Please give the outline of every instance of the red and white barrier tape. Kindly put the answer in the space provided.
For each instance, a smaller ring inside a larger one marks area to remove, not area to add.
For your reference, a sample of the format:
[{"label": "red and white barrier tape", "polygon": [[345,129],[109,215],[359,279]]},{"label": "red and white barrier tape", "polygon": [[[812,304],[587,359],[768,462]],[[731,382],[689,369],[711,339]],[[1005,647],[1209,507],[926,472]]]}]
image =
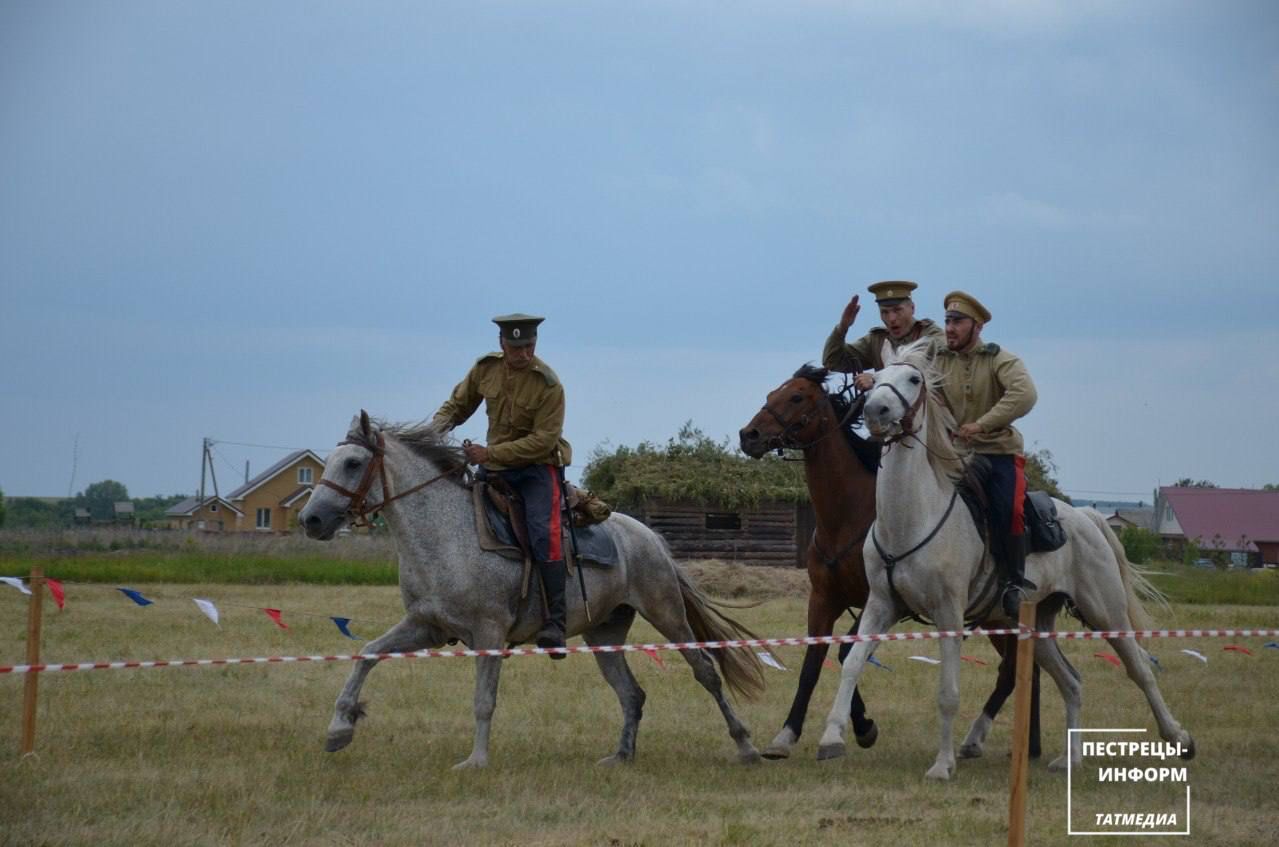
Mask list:
[{"label": "red and white barrier tape", "polygon": [[971,636],[1018,635],[1028,638],[1078,640],[1095,640],[1115,638],[1246,637],[1279,637],[1279,629],[1191,629],[1118,631],[1024,632],[1018,629],[977,629],[961,631],[925,631],[868,635],[836,635],[652,644],[590,645],[555,648],[522,647],[486,650],[424,650],[406,653],[350,654],[322,656],[294,656],[101,662],[0,666],[0,674],[17,674],[68,671],[245,665],[259,664],[344,662],[362,660],[480,657],[499,657],[560,654],[674,651],[680,650],[796,646],[866,642],[917,641]]}]

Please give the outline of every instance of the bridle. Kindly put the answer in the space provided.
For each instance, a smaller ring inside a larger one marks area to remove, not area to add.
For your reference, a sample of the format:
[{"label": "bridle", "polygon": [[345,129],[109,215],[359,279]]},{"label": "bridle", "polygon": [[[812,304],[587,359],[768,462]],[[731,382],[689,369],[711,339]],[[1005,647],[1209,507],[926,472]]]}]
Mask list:
[{"label": "bridle", "polygon": [[810,412],[806,411],[798,420],[789,424],[766,402],[760,409],[767,412],[783,429],[778,438],[779,445],[777,449],[780,454],[783,449],[808,450],[839,430],[859,413],[864,405],[866,394],[859,394],[850,402],[848,409],[832,429],[825,430],[824,418],[819,421],[822,425],[822,430],[816,438],[806,443],[795,441],[794,436],[811,422]]},{"label": "bridle", "polygon": [[[420,484],[394,495],[390,494],[385,471],[384,460],[386,451],[384,435],[378,431],[376,445],[371,445],[363,441],[346,439],[338,443],[338,447],[349,445],[359,447],[369,451],[372,455],[361,480],[354,491],[345,488],[326,478],[320,479],[319,484],[330,488],[349,498],[347,513],[354,517],[353,527],[370,526],[370,516],[374,516],[392,502],[414,493],[445,477],[466,471],[466,464],[442,472]],[[365,501],[375,478],[381,476],[382,500],[371,507]]]},{"label": "bridle", "polygon": [[913,403],[907,401],[903,394],[890,382],[877,382],[873,389],[883,387],[891,391],[901,402],[906,411],[900,420],[901,431],[893,436],[883,439],[882,443],[889,447],[911,437],[923,444],[914,425],[915,416],[922,407],[928,392],[927,384],[922,369],[912,364],[905,362],[895,362],[894,364],[912,368],[920,374],[921,382],[920,390]]}]

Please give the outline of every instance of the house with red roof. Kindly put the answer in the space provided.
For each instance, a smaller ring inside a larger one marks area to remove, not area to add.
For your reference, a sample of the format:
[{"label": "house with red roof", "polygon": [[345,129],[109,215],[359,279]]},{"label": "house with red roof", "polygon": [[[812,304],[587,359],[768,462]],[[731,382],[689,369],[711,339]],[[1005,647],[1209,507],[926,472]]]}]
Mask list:
[{"label": "house with red roof", "polygon": [[1167,542],[1173,543],[1194,541],[1205,552],[1221,551],[1254,566],[1279,564],[1279,491],[1244,489],[1177,487],[1160,487],[1156,493],[1153,529]]}]

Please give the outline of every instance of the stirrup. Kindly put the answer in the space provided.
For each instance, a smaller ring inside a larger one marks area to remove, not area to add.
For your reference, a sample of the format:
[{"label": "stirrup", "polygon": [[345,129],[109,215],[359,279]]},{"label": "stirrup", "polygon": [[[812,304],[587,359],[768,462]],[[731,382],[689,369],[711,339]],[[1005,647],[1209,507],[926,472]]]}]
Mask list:
[{"label": "stirrup", "polygon": [[[537,634],[535,642],[536,646],[543,649],[560,648],[566,647],[566,643],[564,635],[558,628],[544,626],[542,630]],[[567,653],[551,653],[549,655],[552,660],[561,660],[567,657]]]}]

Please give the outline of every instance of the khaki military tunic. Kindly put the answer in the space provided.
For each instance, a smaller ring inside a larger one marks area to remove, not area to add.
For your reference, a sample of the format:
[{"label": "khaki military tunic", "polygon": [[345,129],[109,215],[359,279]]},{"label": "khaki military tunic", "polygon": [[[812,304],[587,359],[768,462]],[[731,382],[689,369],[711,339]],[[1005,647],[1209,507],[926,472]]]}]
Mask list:
[{"label": "khaki military tunic", "polygon": [[433,417],[433,425],[450,430],[468,420],[482,401],[486,404],[488,423],[486,446],[489,458],[484,467],[493,470],[503,470],[537,464],[568,465],[571,461],[571,447],[562,436],[565,408],[564,390],[554,371],[536,356],[527,368],[513,371],[504,364],[502,352],[494,352],[481,357]]},{"label": "khaki military tunic", "polygon": [[892,339],[885,327],[874,327],[864,336],[851,344],[845,343],[845,334],[840,332],[838,325],[828,338],[823,349],[822,366],[833,371],[848,373],[863,370],[878,370],[884,368],[883,355],[884,344],[888,343],[893,352],[924,337],[932,339],[935,348],[945,346],[945,331],[929,319],[920,319],[901,340]]},{"label": "khaki military tunic", "polygon": [[975,452],[994,454],[1022,454],[1024,450],[1023,438],[1012,422],[1026,415],[1033,407],[1037,399],[1037,391],[1025,366],[1017,356],[1001,349],[996,343],[980,345],[969,353],[958,353],[943,347],[936,350],[934,362],[942,376],[941,386],[958,424],[978,423],[983,431],[967,442]]}]

